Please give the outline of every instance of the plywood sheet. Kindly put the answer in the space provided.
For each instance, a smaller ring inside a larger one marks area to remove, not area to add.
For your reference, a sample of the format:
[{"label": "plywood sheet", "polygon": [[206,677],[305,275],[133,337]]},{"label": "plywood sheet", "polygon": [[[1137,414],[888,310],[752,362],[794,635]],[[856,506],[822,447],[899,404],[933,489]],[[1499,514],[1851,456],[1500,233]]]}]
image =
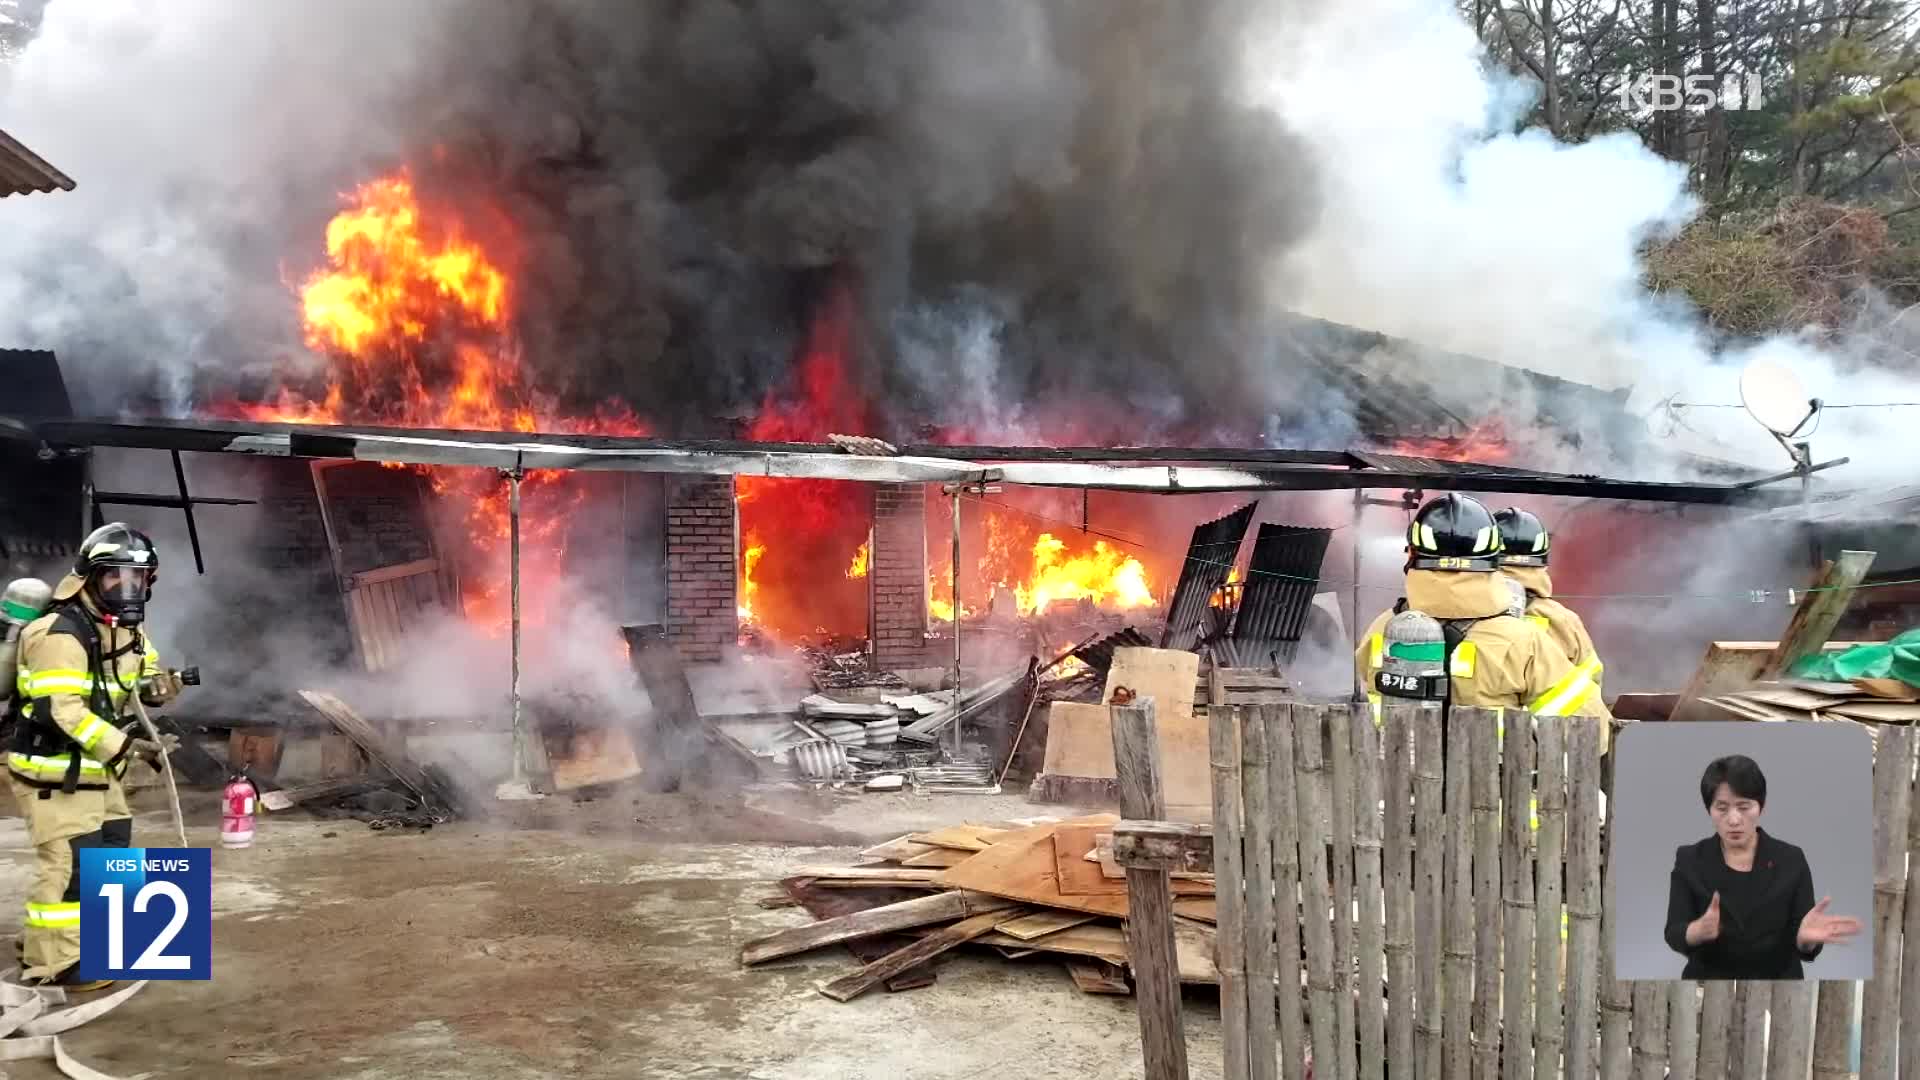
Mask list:
[{"label": "plywood sheet", "polygon": [[1154,702],[1157,715],[1180,715],[1192,712],[1199,675],[1199,655],[1190,651],[1136,647],[1116,648],[1102,696],[1102,704],[1113,704],[1117,688],[1125,687],[1132,692],[1134,701],[1150,697]]},{"label": "plywood sheet", "polygon": [[1056,702],[1049,705],[1047,742],[1042,771],[1048,774],[1078,777],[1112,778],[1117,775],[1113,754],[1110,713],[1107,705],[1069,702]]},{"label": "plywood sheet", "polygon": [[908,840],[941,848],[973,852],[985,850],[996,840],[1006,835],[1008,831],[977,824],[966,824],[946,827],[929,832],[910,834]]},{"label": "plywood sheet", "polygon": [[[1155,717],[1163,788],[1171,821],[1209,822],[1212,808],[1207,716],[1194,714],[1190,707],[1171,715],[1156,702]],[[1111,716],[1108,705],[1058,702],[1050,706],[1043,776],[1108,781],[1118,776],[1113,759]]]},{"label": "plywood sheet", "polygon": [[[939,873],[935,881],[941,887],[970,889],[1050,907],[1121,917],[1127,912],[1126,895],[1078,896],[1061,893],[1055,863],[1053,837],[1057,825],[1040,825],[1006,839],[962,863]],[[1102,814],[1074,820],[1071,824],[1103,824],[1109,826],[1119,821],[1118,815]]]},{"label": "plywood sheet", "polygon": [[1123,967],[1130,961],[1125,934],[1118,925],[1101,923],[1079,926],[1025,942],[1005,934],[999,930],[980,939],[984,943],[1004,947],[1096,958]]},{"label": "plywood sheet", "polygon": [[[1086,856],[1097,849],[1098,837],[1111,835],[1110,826],[1080,825],[1060,827],[1053,836],[1056,876],[1061,893],[1068,895],[1125,895],[1128,888],[1123,876],[1119,881],[1106,877],[1099,861],[1088,861]],[[1171,884],[1174,895],[1213,895],[1213,883],[1187,880],[1173,880]]]},{"label": "plywood sheet", "polygon": [[946,868],[956,865],[972,856],[975,852],[937,847],[930,851],[901,860],[901,866],[909,868]]},{"label": "plywood sheet", "polygon": [[1097,917],[1089,913],[1048,910],[1034,913],[1014,922],[1000,925],[996,931],[1024,942],[1030,942],[1091,921]]}]

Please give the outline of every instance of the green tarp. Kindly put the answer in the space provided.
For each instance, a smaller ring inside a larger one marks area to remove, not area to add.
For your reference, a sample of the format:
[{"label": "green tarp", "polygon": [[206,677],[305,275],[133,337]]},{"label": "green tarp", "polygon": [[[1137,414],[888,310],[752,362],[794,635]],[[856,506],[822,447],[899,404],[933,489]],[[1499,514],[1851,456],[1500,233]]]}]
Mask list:
[{"label": "green tarp", "polygon": [[1849,682],[1857,678],[1892,678],[1920,688],[1920,629],[1906,631],[1888,642],[1857,646],[1840,652],[1819,654],[1805,658],[1793,665],[1790,672],[1793,677],[1832,682]]}]

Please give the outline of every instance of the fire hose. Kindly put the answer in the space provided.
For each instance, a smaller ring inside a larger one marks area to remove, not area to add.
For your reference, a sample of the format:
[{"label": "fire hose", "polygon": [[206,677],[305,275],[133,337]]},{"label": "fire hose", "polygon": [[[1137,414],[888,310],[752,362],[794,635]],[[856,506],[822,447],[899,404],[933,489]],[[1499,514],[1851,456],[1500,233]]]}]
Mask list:
[{"label": "fire hose", "polygon": [[184,829],[184,821],[178,796],[175,778],[164,742],[148,714],[139,694],[130,695],[146,738],[155,743],[158,748],[160,767],[164,777],[168,793],[170,808],[180,847],[184,848],[188,846]]}]

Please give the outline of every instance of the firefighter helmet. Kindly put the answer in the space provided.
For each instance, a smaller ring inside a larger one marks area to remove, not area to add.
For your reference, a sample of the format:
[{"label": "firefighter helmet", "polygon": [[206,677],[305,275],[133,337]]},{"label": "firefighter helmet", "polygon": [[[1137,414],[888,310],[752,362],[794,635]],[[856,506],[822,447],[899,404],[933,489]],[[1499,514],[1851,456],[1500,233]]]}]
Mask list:
[{"label": "firefighter helmet", "polygon": [[136,625],[143,620],[145,604],[150,597],[159,564],[157,550],[148,536],[124,523],[114,522],[95,530],[82,543],[74,565],[74,575],[83,580],[83,588],[104,613],[123,625]]},{"label": "firefighter helmet", "polygon": [[1515,507],[1510,507],[1497,512],[1496,519],[1503,541],[1503,562],[1508,565],[1546,567],[1548,563],[1550,536],[1542,521],[1531,512]]},{"label": "firefighter helmet", "polygon": [[1477,500],[1453,492],[1431,500],[1418,511],[1408,529],[1409,569],[1475,572],[1492,572],[1498,568],[1501,548],[1500,531],[1491,512]]}]

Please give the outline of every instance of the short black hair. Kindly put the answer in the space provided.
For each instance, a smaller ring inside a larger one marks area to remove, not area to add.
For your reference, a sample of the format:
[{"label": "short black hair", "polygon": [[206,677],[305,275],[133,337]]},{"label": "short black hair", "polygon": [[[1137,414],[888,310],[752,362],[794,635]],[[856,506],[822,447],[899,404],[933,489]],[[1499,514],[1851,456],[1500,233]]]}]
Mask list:
[{"label": "short black hair", "polygon": [[1722,783],[1726,784],[1734,795],[1755,800],[1763,809],[1766,802],[1767,784],[1764,774],[1754,759],[1741,755],[1731,755],[1716,759],[1708,764],[1702,775],[1700,789],[1704,808],[1711,810],[1714,794]]}]

